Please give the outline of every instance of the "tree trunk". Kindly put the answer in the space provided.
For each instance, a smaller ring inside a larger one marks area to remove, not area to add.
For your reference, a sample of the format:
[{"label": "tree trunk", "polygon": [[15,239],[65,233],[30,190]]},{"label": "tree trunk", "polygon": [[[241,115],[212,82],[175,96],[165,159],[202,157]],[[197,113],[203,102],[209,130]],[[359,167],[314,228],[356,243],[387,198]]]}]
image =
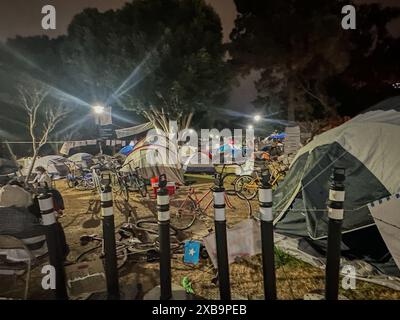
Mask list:
[{"label": "tree trunk", "polygon": [[295,91],[294,82],[290,80],[288,82],[288,120],[291,122],[295,122],[296,118],[295,113],[296,109],[295,102]]},{"label": "tree trunk", "polygon": [[29,167],[29,169],[26,177],[25,178],[25,185],[27,185],[29,180],[29,178],[33,171],[35,162],[38,156],[38,150],[35,150],[33,156],[32,161]]},{"label": "tree trunk", "polygon": [[192,111],[188,116],[187,121],[186,119],[185,129],[188,129],[190,127],[194,114]]}]

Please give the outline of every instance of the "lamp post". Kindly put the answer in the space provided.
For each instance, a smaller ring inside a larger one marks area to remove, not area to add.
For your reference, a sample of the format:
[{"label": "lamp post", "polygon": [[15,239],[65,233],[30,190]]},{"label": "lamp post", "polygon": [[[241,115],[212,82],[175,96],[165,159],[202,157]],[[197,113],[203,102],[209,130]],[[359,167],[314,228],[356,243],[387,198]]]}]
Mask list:
[{"label": "lamp post", "polygon": [[[99,135],[100,133],[100,125],[101,127],[100,119],[101,115],[105,112],[105,107],[101,105],[93,105],[92,108],[95,118],[96,128]],[[102,145],[102,139],[100,138],[99,148],[100,150],[100,154],[103,154]]]}]

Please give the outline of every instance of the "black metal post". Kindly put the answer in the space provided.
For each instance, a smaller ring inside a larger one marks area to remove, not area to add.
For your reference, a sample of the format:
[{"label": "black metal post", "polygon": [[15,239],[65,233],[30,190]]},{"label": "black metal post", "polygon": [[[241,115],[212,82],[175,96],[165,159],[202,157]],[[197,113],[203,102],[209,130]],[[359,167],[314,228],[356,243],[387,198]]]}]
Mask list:
[{"label": "black metal post", "polygon": [[259,189],[259,197],[260,217],[261,233],[262,255],[263,267],[264,289],[264,294],[265,300],[277,300],[276,285],[275,260],[274,253],[273,217],[272,210],[272,189],[268,179],[262,179],[262,185]]},{"label": "black metal post", "polygon": [[57,230],[57,224],[53,202],[52,194],[41,194],[38,198],[39,205],[42,219],[42,223],[45,228],[46,236],[46,241],[48,250],[50,265],[54,267],[56,279],[55,284],[55,299],[60,300],[68,300],[68,295],[66,285],[66,278],[64,264],[64,258],[62,253],[62,249],[59,244]]},{"label": "black metal post", "polygon": [[169,300],[172,298],[171,275],[171,265],[170,242],[170,223],[169,200],[169,196],[168,191],[166,187],[166,179],[165,175],[159,176],[159,189],[157,192],[157,202],[158,218],[159,232],[160,254],[160,300]]},{"label": "black metal post", "polygon": [[117,258],[116,251],[115,228],[113,209],[113,203],[112,190],[109,184],[103,188],[101,195],[101,202],[103,222],[103,238],[104,244],[105,264],[105,268],[107,287],[107,296],[109,300],[116,300],[120,299],[118,275]]},{"label": "black metal post", "polygon": [[220,295],[221,300],[230,300],[231,298],[230,284],[229,269],[228,250],[227,239],[226,220],[225,213],[225,189],[221,186],[216,186],[213,190],[214,202],[214,208],[215,232],[216,244],[217,258],[218,276]]},{"label": "black metal post", "polygon": [[340,256],[341,258],[341,232],[344,213],[344,207],[343,205],[345,197],[345,190],[344,186],[345,176],[345,169],[341,168],[334,168],[332,178],[332,182],[329,193],[328,210],[329,223],[328,226],[328,239],[326,265],[326,276],[325,299],[328,300],[337,300],[339,292]]}]

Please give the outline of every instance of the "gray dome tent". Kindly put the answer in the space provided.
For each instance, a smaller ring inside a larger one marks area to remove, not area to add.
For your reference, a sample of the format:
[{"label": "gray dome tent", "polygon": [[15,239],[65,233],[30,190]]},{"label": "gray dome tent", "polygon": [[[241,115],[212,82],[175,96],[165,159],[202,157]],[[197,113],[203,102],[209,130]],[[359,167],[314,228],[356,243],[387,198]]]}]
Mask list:
[{"label": "gray dome tent", "polygon": [[[278,187],[274,194],[275,229],[281,233],[305,237],[320,245],[325,241],[327,234],[328,219],[326,209],[331,174],[334,167],[342,167],[346,169],[346,183],[345,215],[343,223],[343,241],[348,241],[343,247],[348,248],[355,244],[363,249],[365,254],[369,255],[369,251],[386,249],[377,229],[373,218],[368,208],[368,204],[396,193],[400,191],[400,144],[397,140],[400,136],[400,97],[395,97],[384,101],[367,110],[353,119],[314,138],[314,140],[300,150],[293,162],[284,182]],[[367,241],[372,241],[374,245],[368,246]],[[375,236],[373,240],[371,234]]]}]

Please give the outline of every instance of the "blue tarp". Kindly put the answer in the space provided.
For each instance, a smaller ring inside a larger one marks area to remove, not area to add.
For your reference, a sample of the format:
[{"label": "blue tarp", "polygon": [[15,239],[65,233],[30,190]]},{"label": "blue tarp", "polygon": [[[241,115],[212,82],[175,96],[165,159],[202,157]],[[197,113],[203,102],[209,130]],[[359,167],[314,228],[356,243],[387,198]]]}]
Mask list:
[{"label": "blue tarp", "polygon": [[127,156],[133,151],[134,147],[132,145],[128,145],[124,147],[118,152],[120,153],[126,156]]},{"label": "blue tarp", "polygon": [[268,138],[272,139],[282,139],[286,138],[287,134],[285,133],[279,133],[281,134],[272,135]]}]

